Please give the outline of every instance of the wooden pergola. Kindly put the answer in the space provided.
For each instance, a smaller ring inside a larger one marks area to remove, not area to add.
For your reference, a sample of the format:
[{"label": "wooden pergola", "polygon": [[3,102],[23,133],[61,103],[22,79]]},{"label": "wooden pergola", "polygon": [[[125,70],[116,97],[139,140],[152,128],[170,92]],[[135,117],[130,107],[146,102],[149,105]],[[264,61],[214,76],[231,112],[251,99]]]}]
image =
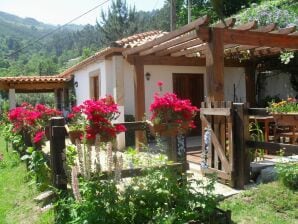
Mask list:
[{"label": "wooden pergola", "polygon": [[281,29],[277,29],[276,24],[270,24],[264,27],[257,27],[257,22],[251,22],[238,26],[234,27],[236,20],[232,18],[225,20],[226,24],[220,23],[213,25],[209,25],[207,16],[204,16],[180,28],[154,40],[137,47],[126,50],[123,54],[131,65],[135,68],[134,84],[135,90],[135,102],[136,120],[141,120],[145,111],[144,65],[165,65],[188,66],[206,66],[206,78],[205,83],[207,92],[207,96],[219,101],[224,100],[224,67],[245,67],[247,101],[254,105],[255,92],[254,79],[255,66],[253,60],[245,60],[241,61],[236,57],[242,57],[243,53],[249,53],[252,58],[263,57],[277,54],[283,50],[298,50],[298,33],[295,26]]},{"label": "wooden pergola", "polygon": [[51,92],[55,93],[56,108],[61,110],[65,106],[63,106],[65,101],[68,96],[69,79],[61,77],[57,75],[58,76],[29,76],[7,77],[0,77],[0,90],[9,92],[9,96],[10,108],[14,108],[16,106],[15,93],[34,93]]}]

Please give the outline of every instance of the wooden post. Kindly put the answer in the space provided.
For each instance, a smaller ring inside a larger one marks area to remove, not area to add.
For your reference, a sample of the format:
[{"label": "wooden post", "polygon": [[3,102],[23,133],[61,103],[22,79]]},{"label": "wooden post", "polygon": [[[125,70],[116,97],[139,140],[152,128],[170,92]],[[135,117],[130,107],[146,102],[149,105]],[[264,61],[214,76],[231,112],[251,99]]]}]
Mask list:
[{"label": "wooden post", "polygon": [[233,103],[234,113],[234,168],[235,172],[233,176],[235,180],[235,188],[243,189],[245,184],[249,183],[250,175],[250,169],[249,150],[246,143],[249,139],[249,133],[248,126],[249,122],[248,117],[248,109],[246,103]]},{"label": "wooden post", "polygon": [[246,102],[249,102],[249,105],[252,107],[256,105],[256,91],[255,84],[256,86],[255,79],[255,67],[254,63],[252,63],[245,67],[245,74],[246,92]]},{"label": "wooden post", "polygon": [[[136,59],[134,62],[134,66],[135,70],[134,75],[134,80],[135,108],[135,117],[136,121],[142,121],[145,113],[145,93],[144,74],[144,65],[140,60]],[[135,140],[136,144],[136,148],[139,148],[140,144],[144,142],[144,136],[143,131],[136,131],[136,138]]]},{"label": "wooden post", "polygon": [[224,45],[222,33],[222,29],[218,28],[210,28],[211,35],[211,39],[208,43],[206,49],[206,81],[205,83],[207,91],[207,97],[213,97],[213,99],[217,101],[221,101],[224,100]]},{"label": "wooden post", "polygon": [[9,109],[14,109],[16,106],[16,102],[15,89],[9,89],[9,107],[10,105]]},{"label": "wooden post", "polygon": [[65,154],[65,141],[66,131],[64,126],[65,122],[63,117],[53,117],[50,121],[50,148],[51,162],[52,174],[53,186],[60,190],[67,190],[67,182],[65,166],[66,155]]}]

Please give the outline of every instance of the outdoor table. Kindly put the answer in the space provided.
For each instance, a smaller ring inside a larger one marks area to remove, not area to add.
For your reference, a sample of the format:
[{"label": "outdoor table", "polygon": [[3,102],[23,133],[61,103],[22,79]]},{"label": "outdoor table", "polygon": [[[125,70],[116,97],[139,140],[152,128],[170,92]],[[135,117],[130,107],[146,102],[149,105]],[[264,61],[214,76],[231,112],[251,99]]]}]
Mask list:
[{"label": "outdoor table", "polygon": [[268,142],[269,141],[269,137],[270,123],[274,123],[275,122],[273,116],[249,116],[249,122],[254,122],[263,123],[264,125],[264,137],[265,142]]}]

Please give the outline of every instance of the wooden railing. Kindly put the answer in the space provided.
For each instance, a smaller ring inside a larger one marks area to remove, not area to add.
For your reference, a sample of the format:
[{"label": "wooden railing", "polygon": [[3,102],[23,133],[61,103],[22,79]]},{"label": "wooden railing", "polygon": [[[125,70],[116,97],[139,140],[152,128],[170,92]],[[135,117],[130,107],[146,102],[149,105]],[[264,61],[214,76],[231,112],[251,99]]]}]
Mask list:
[{"label": "wooden railing", "polygon": [[[249,137],[246,141],[247,147],[248,147],[252,150],[256,149],[257,148],[266,149],[266,151],[270,154],[276,155],[279,154],[280,150],[283,150],[284,155],[289,155],[298,154],[298,145],[288,144],[273,142],[261,142],[250,140]],[[247,116],[268,116],[270,115],[266,108],[248,108],[248,112]]]},{"label": "wooden railing", "polygon": [[[53,186],[61,190],[66,190],[67,188],[66,161],[66,155],[65,151],[66,143],[67,132],[65,126],[65,122],[63,117],[57,117],[51,119],[50,124],[50,153],[52,173]],[[167,152],[168,157],[173,155],[172,154],[174,150],[177,155],[174,157],[176,158],[173,164],[167,165],[163,165],[155,167],[151,167],[151,169],[159,169],[166,166],[180,173],[184,172],[187,167],[186,162],[185,137],[181,136],[177,137],[171,137],[170,141],[177,143],[172,145],[174,147]],[[145,131],[149,136],[149,128],[147,122],[126,122],[122,123],[128,130],[139,131]],[[134,169],[123,169],[121,172],[121,177],[123,178],[127,177],[138,176],[146,174],[145,168],[136,168]],[[102,178],[106,178],[112,174],[105,171],[102,171]],[[181,137],[184,142],[184,144],[181,144]]]}]

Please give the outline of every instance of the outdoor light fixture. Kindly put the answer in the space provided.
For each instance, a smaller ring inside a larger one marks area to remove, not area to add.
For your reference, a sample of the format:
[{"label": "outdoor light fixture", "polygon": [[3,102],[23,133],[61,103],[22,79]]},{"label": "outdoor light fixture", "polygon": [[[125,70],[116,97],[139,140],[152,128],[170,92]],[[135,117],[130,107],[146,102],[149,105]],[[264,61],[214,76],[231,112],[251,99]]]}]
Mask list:
[{"label": "outdoor light fixture", "polygon": [[148,71],[145,75],[147,81],[151,80],[150,79],[151,75]]},{"label": "outdoor light fixture", "polygon": [[75,80],[74,85],[77,89],[78,85],[78,82],[76,81]]}]

